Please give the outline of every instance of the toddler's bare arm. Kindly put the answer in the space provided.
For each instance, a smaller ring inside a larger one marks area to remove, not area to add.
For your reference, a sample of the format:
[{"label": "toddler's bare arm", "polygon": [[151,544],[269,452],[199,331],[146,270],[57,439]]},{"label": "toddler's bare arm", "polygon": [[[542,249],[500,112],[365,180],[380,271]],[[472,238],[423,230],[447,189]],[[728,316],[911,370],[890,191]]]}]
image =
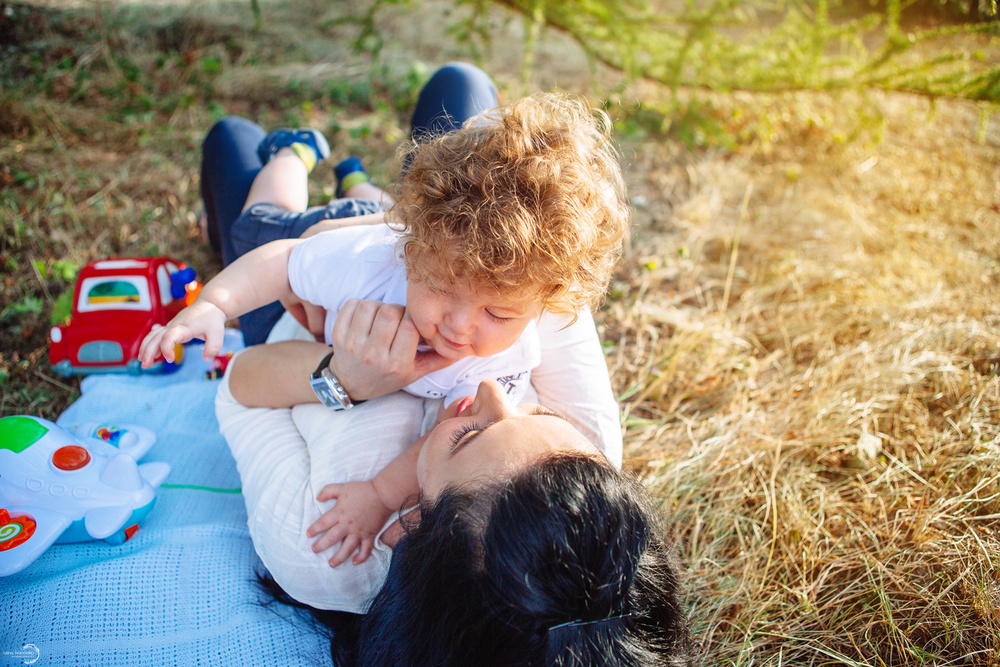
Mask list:
[{"label": "toddler's bare arm", "polygon": [[155,329],[148,334],[140,347],[139,358],[144,367],[149,367],[160,352],[167,361],[174,362],[174,347],[195,338],[205,339],[204,356],[208,361],[220,353],[226,321],[291,294],[288,276],[288,258],[299,239],[275,241],[259,247],[240,257],[207,283],[194,303],[180,312],[166,326]]}]

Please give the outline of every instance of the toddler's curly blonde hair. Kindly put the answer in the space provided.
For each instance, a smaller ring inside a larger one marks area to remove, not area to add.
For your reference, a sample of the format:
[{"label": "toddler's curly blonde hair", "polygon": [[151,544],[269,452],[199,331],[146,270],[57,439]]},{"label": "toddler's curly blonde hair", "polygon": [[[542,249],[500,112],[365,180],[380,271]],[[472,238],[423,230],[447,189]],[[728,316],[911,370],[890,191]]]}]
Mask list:
[{"label": "toddler's curly blonde hair", "polygon": [[611,121],[603,111],[593,110],[577,99],[549,94],[538,94],[471,119],[459,130],[411,146],[411,165],[396,189],[390,219],[402,229],[408,276],[419,281],[433,272],[435,280],[463,281],[504,294],[538,289],[543,309],[556,314],[575,315],[584,305],[595,306],[604,295],[629,221],[617,151],[611,141]]}]

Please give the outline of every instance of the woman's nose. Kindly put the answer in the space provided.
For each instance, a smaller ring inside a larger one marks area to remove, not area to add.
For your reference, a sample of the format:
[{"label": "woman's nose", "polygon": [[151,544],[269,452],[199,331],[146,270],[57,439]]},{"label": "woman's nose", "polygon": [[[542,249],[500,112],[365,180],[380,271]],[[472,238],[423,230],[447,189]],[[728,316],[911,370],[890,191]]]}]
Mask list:
[{"label": "woman's nose", "polygon": [[473,414],[495,420],[504,419],[514,414],[513,409],[507,403],[502,387],[494,380],[483,380],[478,387],[476,398],[470,410]]}]

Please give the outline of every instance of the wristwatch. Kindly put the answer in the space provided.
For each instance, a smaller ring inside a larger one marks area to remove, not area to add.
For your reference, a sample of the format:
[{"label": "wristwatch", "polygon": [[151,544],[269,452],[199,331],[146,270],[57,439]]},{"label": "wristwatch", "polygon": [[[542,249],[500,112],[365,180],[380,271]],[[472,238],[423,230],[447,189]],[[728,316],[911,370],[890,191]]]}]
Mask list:
[{"label": "wristwatch", "polygon": [[322,360],[317,368],[311,376],[310,383],[314,392],[322,404],[335,411],[339,411],[349,409],[365,401],[352,402],[351,398],[330,369],[329,364],[335,354],[331,351]]}]

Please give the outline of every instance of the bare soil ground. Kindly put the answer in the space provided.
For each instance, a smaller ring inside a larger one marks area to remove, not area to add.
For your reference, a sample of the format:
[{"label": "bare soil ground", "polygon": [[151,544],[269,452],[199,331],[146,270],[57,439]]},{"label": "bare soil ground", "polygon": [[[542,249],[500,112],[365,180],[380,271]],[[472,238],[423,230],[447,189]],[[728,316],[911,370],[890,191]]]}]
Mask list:
[{"label": "bare soil ground", "polygon": [[[633,82],[612,99],[634,212],[633,236],[599,321],[625,423],[628,464],[662,500],[667,527],[685,567],[692,620],[709,664],[1000,664],[1000,131],[996,106],[873,91],[715,96],[709,108],[732,141],[725,149],[706,142],[690,148],[647,129],[629,110],[665,92]],[[442,29],[456,17],[449,3],[422,3],[379,18],[388,73],[383,81],[368,81],[368,63],[348,47],[355,29],[326,22],[340,10],[317,1],[265,6],[265,29],[254,34],[247,4],[80,4],[70,19],[50,12],[59,2],[34,2],[0,46],[22,88],[0,91],[0,391],[0,413],[56,416],[77,394],[78,381],[56,379],[46,363],[46,337],[52,303],[72,282],[70,268],[109,255],[171,254],[188,261],[206,279],[220,266],[196,235],[199,142],[210,122],[225,112],[252,116],[263,125],[309,124],[326,130],[337,155],[361,154],[379,182],[389,182],[398,167],[393,149],[406,132],[406,108],[421,75],[412,63],[436,64],[470,55]],[[614,87],[614,73],[592,74],[578,50],[554,34],[541,40],[530,82],[520,82],[522,24],[498,13],[482,58],[509,98],[536,87],[590,92]],[[333,178],[312,184],[316,202],[332,196]],[[995,37],[972,47],[998,53]]]}]

